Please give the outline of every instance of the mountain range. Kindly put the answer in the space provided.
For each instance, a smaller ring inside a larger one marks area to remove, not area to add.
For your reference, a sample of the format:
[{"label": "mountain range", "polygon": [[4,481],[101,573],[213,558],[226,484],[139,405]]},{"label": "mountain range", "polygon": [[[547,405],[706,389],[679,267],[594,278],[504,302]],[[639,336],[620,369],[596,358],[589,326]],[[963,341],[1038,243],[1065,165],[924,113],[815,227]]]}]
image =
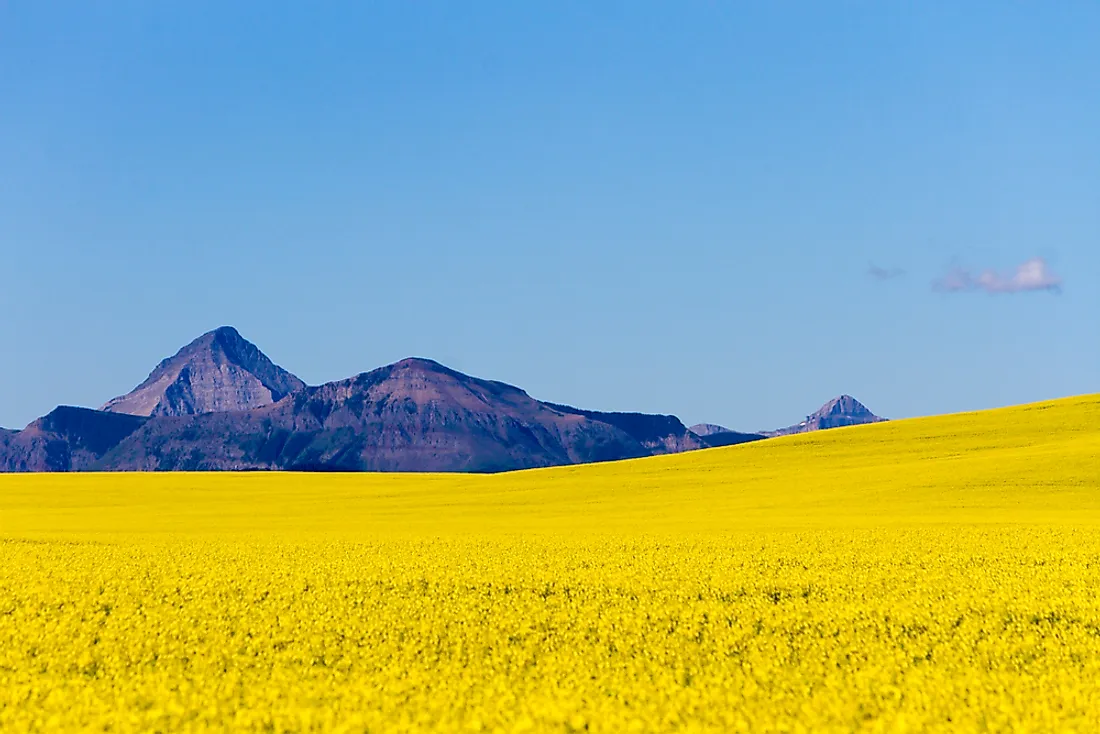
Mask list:
[{"label": "mountain range", "polygon": [[340,381],[312,387],[273,362],[231,327],[222,327],[201,336],[161,363],[131,392],[108,401],[100,410],[62,406],[19,431],[0,429],[0,472],[75,471],[261,470],[489,472],[631,458],[736,444],[788,433],[881,420],[849,396],[838,398],[797,426],[772,432],[741,433],[706,423],[689,430],[676,416],[592,411],[536,400],[516,386],[467,376],[428,359],[411,358]]}]

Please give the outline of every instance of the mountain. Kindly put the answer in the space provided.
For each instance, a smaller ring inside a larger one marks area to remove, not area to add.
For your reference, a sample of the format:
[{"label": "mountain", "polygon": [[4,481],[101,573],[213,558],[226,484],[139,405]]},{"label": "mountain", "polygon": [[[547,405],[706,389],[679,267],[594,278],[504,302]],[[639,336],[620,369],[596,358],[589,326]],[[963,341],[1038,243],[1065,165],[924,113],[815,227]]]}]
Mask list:
[{"label": "mountain", "polygon": [[772,431],[761,432],[764,436],[772,437],[796,434],[832,428],[882,422],[886,420],[873,414],[868,408],[854,398],[848,395],[843,395],[828,402],[817,411],[807,417],[805,421],[789,427]]},{"label": "mountain", "polygon": [[291,393],[305,387],[305,383],[292,374],[276,365],[254,345],[245,339],[233,327],[221,327],[201,336],[158,365],[144,382],[128,394],[113,399],[102,407],[103,411],[143,416],[177,416],[253,409],[274,403]]},{"label": "mountain", "polygon": [[408,359],[346,380],[301,389],[275,403],[248,411],[154,417],[108,452],[96,467],[108,470],[224,470],[269,469],[362,471],[453,471],[486,472],[639,457],[664,450],[650,448],[626,430],[576,411],[537,401],[515,386],[470,377],[427,359]]},{"label": "mountain", "polygon": [[148,420],[141,417],[97,411],[84,408],[61,406],[20,431],[0,430],[0,472],[56,472],[85,470],[93,468],[106,452],[143,425]]}]

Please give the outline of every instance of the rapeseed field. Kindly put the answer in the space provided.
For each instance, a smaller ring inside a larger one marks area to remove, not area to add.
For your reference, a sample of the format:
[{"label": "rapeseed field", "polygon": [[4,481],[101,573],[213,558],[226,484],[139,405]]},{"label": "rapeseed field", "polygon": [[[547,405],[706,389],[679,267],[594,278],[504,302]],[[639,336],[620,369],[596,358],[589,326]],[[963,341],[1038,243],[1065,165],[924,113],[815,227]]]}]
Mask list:
[{"label": "rapeseed field", "polygon": [[198,731],[1084,731],[1100,728],[1100,395],[995,411],[880,424],[666,457],[491,476],[302,475],[298,474],[0,476],[0,731]]}]

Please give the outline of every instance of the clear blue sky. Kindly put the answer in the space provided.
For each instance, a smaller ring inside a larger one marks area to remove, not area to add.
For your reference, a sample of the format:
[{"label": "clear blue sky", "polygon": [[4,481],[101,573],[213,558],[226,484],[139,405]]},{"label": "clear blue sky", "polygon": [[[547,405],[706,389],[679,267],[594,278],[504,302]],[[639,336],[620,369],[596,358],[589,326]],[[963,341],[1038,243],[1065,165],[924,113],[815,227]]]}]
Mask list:
[{"label": "clear blue sky", "polygon": [[1036,3],[348,2],[0,3],[0,425],[17,428],[61,403],[95,406],[135,386],[160,359],[204,331],[229,323],[310,384],[341,378],[411,355],[431,357],[463,371],[520,385],[537,397],[597,409],[666,412],[748,430],[791,424],[837,393],[853,393],[881,415],[899,417],[988,407],[1100,390],[1100,4],[1089,0]]}]

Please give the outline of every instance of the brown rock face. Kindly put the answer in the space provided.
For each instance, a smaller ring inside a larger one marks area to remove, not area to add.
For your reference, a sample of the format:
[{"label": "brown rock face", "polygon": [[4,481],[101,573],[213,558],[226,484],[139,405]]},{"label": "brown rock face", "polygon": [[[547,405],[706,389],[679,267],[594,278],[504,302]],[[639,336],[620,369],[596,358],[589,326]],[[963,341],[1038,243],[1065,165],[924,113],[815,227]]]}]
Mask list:
[{"label": "brown rock face", "polygon": [[272,362],[254,345],[246,340],[232,327],[221,327],[198,338],[158,365],[143,383],[126,395],[115,398],[102,407],[103,411],[143,416],[175,416],[246,410],[269,405],[306,386],[304,382]]}]

